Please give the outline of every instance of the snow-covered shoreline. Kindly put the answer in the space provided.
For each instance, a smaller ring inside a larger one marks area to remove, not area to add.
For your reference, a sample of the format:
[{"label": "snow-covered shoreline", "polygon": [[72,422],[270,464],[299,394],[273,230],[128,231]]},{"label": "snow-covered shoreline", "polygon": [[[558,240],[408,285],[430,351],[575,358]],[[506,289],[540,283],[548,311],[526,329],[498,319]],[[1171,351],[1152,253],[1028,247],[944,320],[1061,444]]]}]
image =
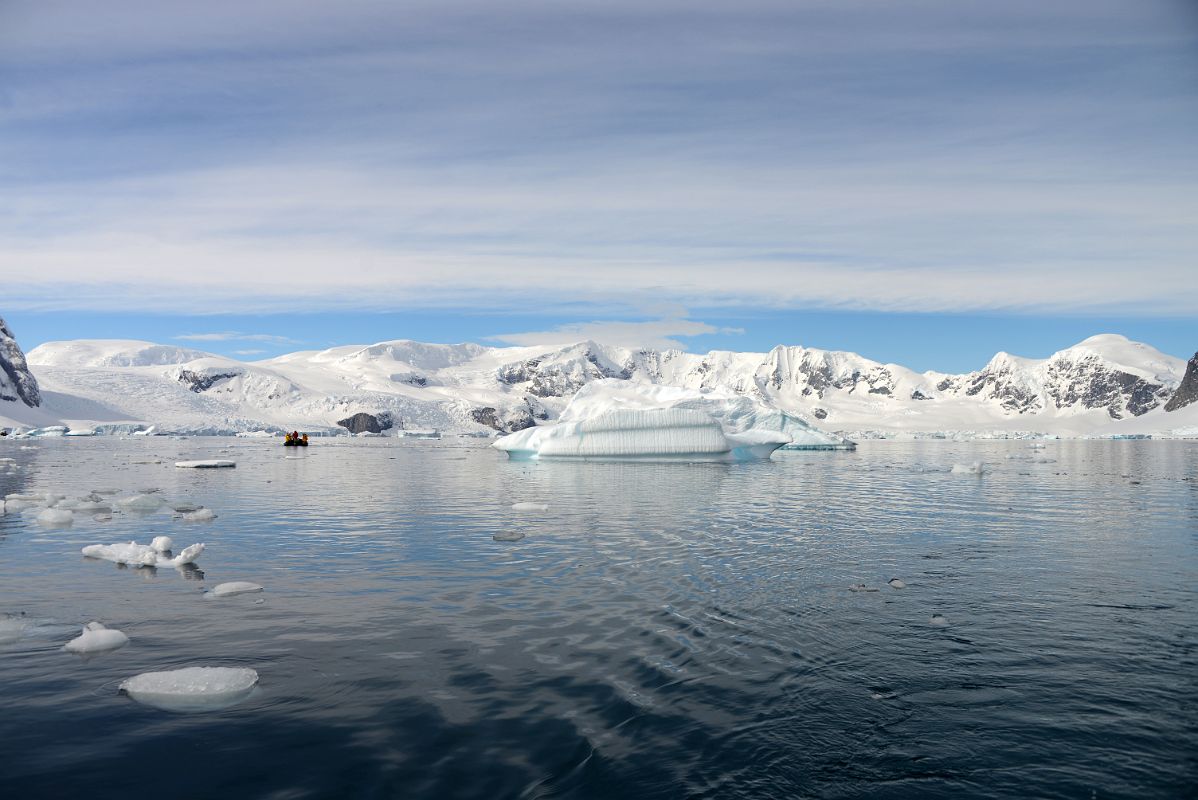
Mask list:
[{"label": "snow-covered shoreline", "polygon": [[299,427],[313,434],[349,434],[338,422],[357,428],[363,435],[397,435],[401,429],[425,429],[446,435],[497,436],[558,420],[577,391],[596,382],[619,382],[628,386],[729,393],[786,418],[847,438],[1071,438],[1145,436],[1160,438],[1198,438],[1198,402],[1168,413],[1163,406],[1182,380],[1186,362],[1120,336],[1095,336],[1043,360],[999,354],[982,370],[962,375],[919,373],[849,353],[781,346],[767,353],[712,352],[704,354],[619,348],[590,342],[554,347],[492,347],[399,341],[294,353],[265,361],[243,362],[190,349],[137,341],[87,340],[47,343],[31,350],[26,359],[41,388],[42,404],[36,408],[14,401],[0,402],[0,427],[19,431],[39,428],[48,435],[128,435],[147,432],[182,435],[274,435]]}]

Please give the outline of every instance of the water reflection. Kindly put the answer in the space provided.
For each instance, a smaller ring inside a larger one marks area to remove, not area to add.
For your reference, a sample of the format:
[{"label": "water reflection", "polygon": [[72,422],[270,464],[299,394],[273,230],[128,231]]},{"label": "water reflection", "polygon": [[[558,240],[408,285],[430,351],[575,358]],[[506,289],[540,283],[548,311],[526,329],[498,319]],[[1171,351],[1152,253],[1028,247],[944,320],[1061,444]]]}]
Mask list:
[{"label": "water reflection", "polygon": [[[142,778],[113,767],[124,758],[160,759],[203,743],[209,753],[202,783],[185,776],[155,776],[166,795],[572,796],[1009,795],[1170,795],[1189,785],[1183,765],[1198,741],[1176,706],[1195,701],[1197,461],[1191,444],[1158,442],[1055,442],[1036,452],[1019,443],[867,443],[854,453],[784,453],[767,463],[734,465],[509,462],[472,442],[321,441],[294,460],[269,443],[203,439],[121,441],[59,441],[16,455],[24,467],[7,491],[85,494],[105,483],[125,494],[154,489],[167,507],[144,516],[117,512],[107,524],[79,518],[71,530],[37,531],[28,512],[0,518],[0,610],[45,620],[0,653],[0,731],[14,766],[0,777],[5,794],[133,791]],[[261,688],[239,706],[211,715],[169,716],[125,701],[113,687],[135,673],[190,665],[247,666],[260,672]],[[141,580],[78,556],[83,544],[149,540],[161,535],[208,544],[197,568],[136,570]],[[94,618],[128,632],[130,645],[93,663],[62,658],[59,638]],[[265,593],[203,603],[204,585],[243,580],[264,585]],[[205,505],[219,514],[210,524],[185,526],[169,509],[184,503]],[[236,470],[174,470],[173,461],[219,457],[237,460]],[[982,477],[951,474],[953,464],[980,460],[988,467]],[[545,512],[516,512],[517,502],[547,503]]]}]

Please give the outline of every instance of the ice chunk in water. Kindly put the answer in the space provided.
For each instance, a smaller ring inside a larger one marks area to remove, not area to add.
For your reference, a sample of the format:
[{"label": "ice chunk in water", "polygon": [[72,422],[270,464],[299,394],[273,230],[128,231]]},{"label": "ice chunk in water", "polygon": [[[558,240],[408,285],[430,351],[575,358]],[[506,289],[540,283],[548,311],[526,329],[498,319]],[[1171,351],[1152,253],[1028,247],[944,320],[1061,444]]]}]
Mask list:
[{"label": "ice chunk in water", "polygon": [[180,567],[194,562],[204,550],[205,545],[201,543],[194,544],[184,549],[179,555],[172,558],[166,558],[164,554],[158,552],[151,546],[130,542],[107,545],[90,545],[82,548],[82,554],[89,557],[107,560],[120,564],[126,564],[134,566],[173,566]]},{"label": "ice chunk in water", "polygon": [[614,408],[583,419],[533,427],[505,436],[491,445],[508,453],[510,458],[529,458],[675,459],[693,461],[737,461],[768,457],[774,450],[791,441],[790,435],[774,431],[752,430],[726,434],[718,421],[704,411],[682,408]]},{"label": "ice chunk in water", "polygon": [[525,502],[518,502],[511,506],[512,510],[520,512],[541,512],[548,511],[549,507],[547,503]]},{"label": "ice chunk in water", "polygon": [[900,579],[897,578],[893,578],[888,581],[888,585],[896,589],[902,589],[906,588],[906,584]]},{"label": "ice chunk in water", "polygon": [[199,509],[182,515],[183,520],[189,522],[204,522],[214,520],[217,515],[210,509],[204,507]]},{"label": "ice chunk in water", "polygon": [[152,494],[140,494],[135,496],[122,498],[118,500],[118,504],[131,511],[150,512],[158,510],[165,502],[159,497]]},{"label": "ice chunk in water", "polygon": [[257,671],[247,668],[211,667],[189,667],[175,670],[143,673],[121,682],[119,689],[141,703],[164,710],[177,711],[195,711],[218,710],[234,705],[249,696],[259,679]]},{"label": "ice chunk in water", "polygon": [[494,541],[501,542],[513,542],[522,540],[525,536],[524,532],[516,531],[502,531],[495,533],[492,537]]},{"label": "ice chunk in water", "polygon": [[181,461],[175,463],[176,468],[232,468],[236,466],[235,461],[225,460],[217,460],[203,460]]},{"label": "ice chunk in water", "polygon": [[202,508],[204,506],[190,503],[178,503],[172,506],[173,510],[178,513],[188,513],[196,511]]},{"label": "ice chunk in water", "polygon": [[255,583],[244,581],[233,581],[219,584],[207,593],[205,597],[224,597],[242,594],[264,592],[263,587]]},{"label": "ice chunk in water", "polygon": [[102,623],[93,621],[84,626],[81,635],[67,643],[63,649],[69,652],[80,653],[93,653],[117,649],[127,644],[129,640],[126,634],[118,630],[106,628]]},{"label": "ice chunk in water", "polygon": [[0,644],[8,644],[13,642],[20,638],[26,626],[24,622],[18,619],[4,616],[0,616]]},{"label": "ice chunk in water", "polygon": [[929,624],[938,627],[947,627],[949,623],[946,617],[940,614],[934,614],[930,619]]},{"label": "ice chunk in water", "polygon": [[850,591],[861,592],[878,592],[877,588],[873,587],[870,587],[865,584],[856,584],[848,587]]},{"label": "ice chunk in water", "polygon": [[68,527],[72,525],[74,521],[74,513],[69,510],[64,510],[49,508],[40,512],[36,518],[37,523],[43,527],[56,528]]},{"label": "ice chunk in water", "polygon": [[985,470],[984,465],[980,462],[976,461],[969,464],[954,464],[950,471],[953,474],[961,474],[979,476],[983,475]]},{"label": "ice chunk in water", "polygon": [[164,553],[171,550],[174,541],[168,536],[158,536],[153,539],[150,546],[156,553]]}]

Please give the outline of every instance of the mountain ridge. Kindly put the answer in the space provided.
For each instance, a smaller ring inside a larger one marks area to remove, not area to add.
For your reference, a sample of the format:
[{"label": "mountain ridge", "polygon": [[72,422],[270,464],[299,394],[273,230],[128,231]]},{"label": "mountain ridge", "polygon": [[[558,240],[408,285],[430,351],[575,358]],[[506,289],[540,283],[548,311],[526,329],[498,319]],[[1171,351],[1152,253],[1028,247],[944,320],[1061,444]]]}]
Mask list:
[{"label": "mountain ridge", "polygon": [[[401,425],[473,432],[517,430],[555,418],[573,393],[590,382],[606,379],[701,389],[728,389],[829,430],[899,432],[960,430],[1037,432],[1081,436],[1113,423],[1159,412],[1181,383],[1186,362],[1117,334],[1098,334],[1040,360],[999,352],[982,369],[967,373],[916,372],[898,364],[884,364],[850,352],[780,344],[765,353],[714,351],[705,354],[613,346],[586,340],[563,346],[489,347],[473,343],[435,344],[403,339],[298,352],[252,362],[152,342],[91,340],[46,343],[29,351],[28,360],[56,396],[80,401],[60,403],[63,420],[89,404],[106,406],[108,416],[196,431],[227,431],[298,426],[336,428],[336,421],[361,413],[387,413]],[[107,421],[86,415],[77,419],[102,423]]]}]

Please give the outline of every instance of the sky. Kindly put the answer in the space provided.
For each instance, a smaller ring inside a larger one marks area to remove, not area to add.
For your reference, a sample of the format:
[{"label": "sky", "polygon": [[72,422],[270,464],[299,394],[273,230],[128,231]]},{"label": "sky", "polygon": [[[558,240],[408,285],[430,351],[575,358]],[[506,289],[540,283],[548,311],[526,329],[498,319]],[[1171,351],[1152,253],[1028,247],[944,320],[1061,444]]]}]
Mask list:
[{"label": "sky", "polygon": [[0,310],[26,348],[52,339],[118,337],[180,342],[245,359],[316,347],[399,338],[529,344],[591,339],[625,345],[763,351],[778,343],[843,349],[921,369],[976,370],[999,349],[1040,358],[1100,331],[1121,333],[1182,357],[1198,346],[1198,5],[1188,0],[937,1],[827,0],[488,2],[162,2],[7,0],[0,4]]}]

